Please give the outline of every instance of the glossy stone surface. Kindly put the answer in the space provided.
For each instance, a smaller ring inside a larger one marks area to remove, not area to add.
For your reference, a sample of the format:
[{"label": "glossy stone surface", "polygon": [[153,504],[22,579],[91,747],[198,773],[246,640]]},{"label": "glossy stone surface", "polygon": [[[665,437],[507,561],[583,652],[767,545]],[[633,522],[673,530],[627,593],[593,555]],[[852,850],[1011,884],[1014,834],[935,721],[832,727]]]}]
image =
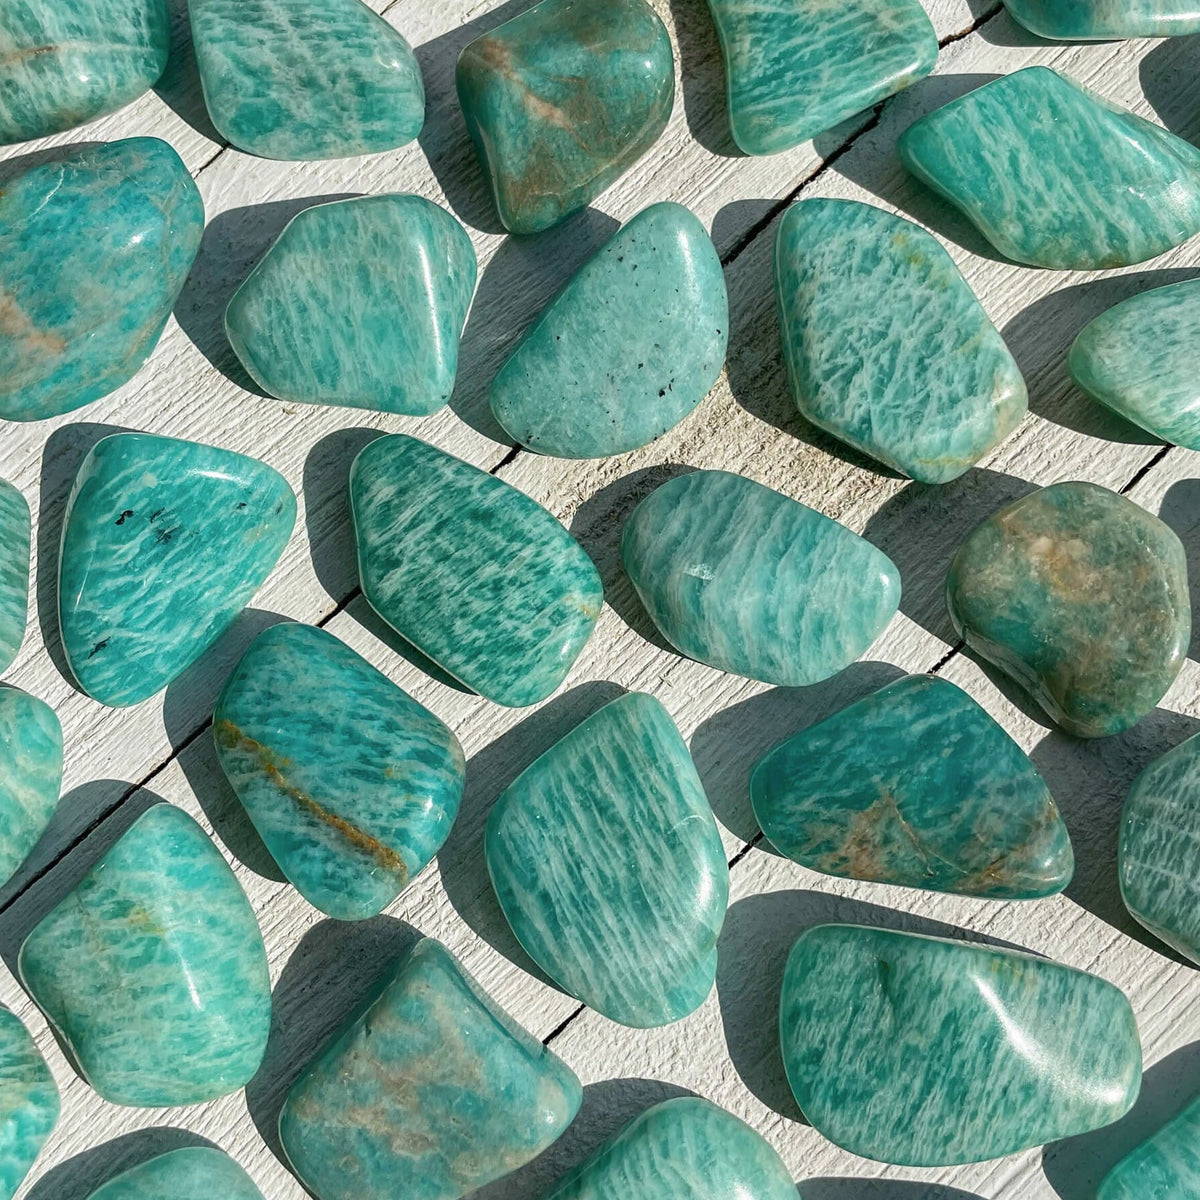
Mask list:
[{"label": "glossy stone surface", "polygon": [[524,949],[558,986],[616,1022],[640,1028],[663,1025],[685,1016],[701,1004],[713,986],[717,961],[716,941],[725,918],[729,873],[720,835],[687,746],[661,703],[647,694],[631,693],[605,705],[542,755],[505,790],[489,814],[485,840],[487,866],[503,911]]},{"label": "glossy stone surface", "polygon": [[461,107],[505,228],[521,235],[547,229],[590,203],[648,150],[665,128],[674,102],[674,66],[670,39],[658,15],[642,0],[545,0],[468,44],[458,59],[456,81]]},{"label": "glossy stone surface", "polygon": [[1200,32],[1200,5],[1194,0],[1004,0],[1006,9],[1015,20],[1040,37],[1057,40],[1080,41],[1184,35]]},{"label": "glossy stone surface", "polygon": [[558,1138],[577,1113],[582,1097],[581,1084],[567,1066],[498,1007],[439,943],[426,937],[384,974],[367,1005],[305,1069],[289,1093],[280,1118],[281,1141],[291,1165],[305,1186],[322,1200],[454,1200],[527,1163]]},{"label": "glossy stone surface", "polygon": [[1122,496],[1089,482],[1064,482],[1034,492],[988,518],[969,535],[951,561],[946,596],[954,626],[970,648],[1019,682],[1061,727],[1081,737],[1107,736],[1130,727],[1154,708],[1180,670],[1189,646],[1191,623],[1185,551],[1176,534],[1160,520]]},{"label": "glossy stone surface", "polygon": [[175,1150],[143,1162],[117,1176],[90,1195],[89,1200],[264,1200],[261,1193],[243,1169],[222,1151],[207,1146],[191,1146]]},{"label": "glossy stone surface", "polygon": [[729,320],[728,298],[720,259],[704,227],[686,207],[665,201],[641,211],[589,260],[525,334],[492,383],[490,404],[499,424],[519,443],[541,453],[568,458],[586,458],[617,454],[648,444],[689,415],[714,385],[725,359]]},{"label": "glossy stone surface", "polygon": [[414,879],[442,845],[458,812],[466,768],[461,747],[449,728],[346,645],[324,630],[307,625],[282,623],[265,630],[251,644],[224,687],[214,712],[214,734],[219,762],[271,854],[292,883],[316,908],[340,920],[374,917]]},{"label": "glossy stone surface", "polygon": [[725,671],[784,686],[809,685],[835,674],[863,654],[894,616],[900,599],[900,577],[893,563],[879,550],[831,519],[749,479],[722,471],[698,471],[667,481],[641,503],[626,523],[621,550],[625,568],[656,626],[679,652]]},{"label": "glossy stone surface", "polygon": [[227,450],[148,434],[115,434],[98,441],[82,463],[68,501],[59,566],[59,612],[64,651],[77,682],[91,697],[113,706],[131,705],[156,694],[199,658],[239,614],[269,574],[292,532],[297,502],[285,479],[269,465]]},{"label": "glossy stone surface", "polygon": [[941,1166],[985,1160],[1099,1128],[1120,1118],[1136,1101],[1141,1081],[1141,1053],[1135,1017],[1125,996],[1106,980],[1031,954],[854,925],[824,925],[809,929],[795,942],[784,974],[780,1029],[787,1079],[805,1116],[819,1132],[844,1149],[867,1158],[908,1166]]},{"label": "glossy stone surface", "polygon": [[19,651],[24,638],[27,621],[31,539],[31,519],[29,507],[21,492],[7,481],[0,479],[0,673],[8,669]]},{"label": "glossy stone surface", "polygon": [[445,671],[488,699],[509,706],[530,705],[558,688],[590,634],[602,607],[603,591],[598,572],[587,555],[552,515],[514,487],[417,439],[397,434],[368,444],[353,463],[350,485],[362,589],[370,604],[387,623]]},{"label": "glossy stone surface", "polygon": [[0,193],[0,365],[0,419],[35,420],[71,411],[109,394],[136,374],[156,345],[199,248],[204,221],[202,199],[186,167],[168,143],[149,137],[127,139],[79,150],[28,169],[6,181]]},{"label": "glossy stone surface", "polygon": [[359,0],[188,0],[193,42],[207,108],[216,129],[239,149],[268,158],[305,160],[371,154],[401,146],[418,137],[424,123],[425,101],[421,71],[410,46],[390,24]]},{"label": "glossy stone surface", "polygon": [[1033,66],[1009,74],[941,107],[908,128],[897,143],[901,161],[923,182],[963,211],[998,251],[1016,261],[1053,269],[1096,269],[1134,264],[1154,257],[1200,232],[1200,150],[1156,125],[1114,105],[1047,67]]},{"label": "glossy stone surface", "polygon": [[232,346],[250,375],[271,395],[292,402],[344,405],[412,415],[430,414],[449,401],[457,369],[460,337],[475,288],[477,269],[475,251],[463,226],[442,208],[417,195],[378,195],[314,206],[297,214],[237,291],[225,312],[225,328]]},{"label": "glossy stone surface", "polygon": [[63,768],[63,741],[61,725],[53,709],[41,700],[14,687],[0,686],[0,886],[7,882],[26,859],[48,826],[58,804]]},{"label": "glossy stone surface", "polygon": [[1027,391],[1017,364],[955,264],[937,240],[915,224],[864,203],[817,198],[792,205],[781,220],[775,244],[775,281],[784,355],[794,399],[806,419],[864,453],[921,482],[942,483],[959,476],[1012,432],[1027,410]]},{"label": "glossy stone surface", "polygon": [[252,907],[223,857],[197,823],[179,808],[160,803],[146,811],[80,882],[28,935],[20,950],[19,969],[22,982],[70,1050],[84,1077],[104,1099],[116,1104],[151,1107],[200,1103],[239,1089],[254,1075],[263,1057],[270,1023],[271,1001],[266,955]]},{"label": "glossy stone surface", "polygon": [[960,688],[936,677],[915,675],[903,678],[797,734],[762,758],[752,772],[750,789],[755,815],[768,839],[783,854],[809,868],[827,874],[973,896],[1028,899],[1059,893],[1072,879],[1073,855],[1068,833],[1049,790],[1032,763],[1002,728]]},{"label": "glossy stone surface", "polygon": [[771,154],[794,147],[916,82],[931,71],[938,55],[937,35],[918,0],[841,0],[834,6],[823,0],[707,0],[724,52],[730,127],[737,145],[748,154]]},{"label": "glossy stone surface", "polygon": [[1096,1194],[1097,1200],[1183,1200],[1200,1194],[1200,1100],[1195,1100],[1117,1163],[1104,1178]]},{"label": "glossy stone surface", "polygon": [[60,1108],[59,1093],[43,1057],[20,1019],[6,1009],[0,1007],[0,1200],[10,1200],[27,1174],[58,1119]]}]

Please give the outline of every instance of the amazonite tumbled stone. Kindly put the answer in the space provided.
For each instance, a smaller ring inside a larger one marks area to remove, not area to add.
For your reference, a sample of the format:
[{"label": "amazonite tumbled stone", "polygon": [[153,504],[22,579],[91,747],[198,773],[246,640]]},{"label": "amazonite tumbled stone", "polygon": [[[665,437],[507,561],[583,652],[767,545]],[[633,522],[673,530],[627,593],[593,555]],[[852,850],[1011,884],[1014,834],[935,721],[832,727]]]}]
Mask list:
[{"label": "amazonite tumbled stone", "polygon": [[582,1086],[569,1068],[494,1003],[440,943],[425,937],[384,973],[368,1002],[305,1069],[289,1093],[280,1116],[280,1137],[289,1162],[304,1185],[320,1200],[455,1200],[527,1163],[554,1142],[573,1119],[582,1101]]},{"label": "amazonite tumbled stone", "polygon": [[1118,1162],[1105,1176],[1096,1193],[1097,1200],[1183,1200],[1200,1194],[1200,1099],[1194,1101]]},{"label": "amazonite tumbled stone", "polygon": [[416,439],[395,434],[370,443],[356,458],[351,473],[350,488],[362,589],[371,606],[398,633],[449,674],[487,698],[508,706],[526,706],[545,698],[560,685],[589,636],[602,608],[603,590],[598,571],[580,546],[548,511],[506,482]]},{"label": "amazonite tumbled stone", "polygon": [[864,203],[816,198],[791,205],[780,223],[775,244],[775,283],[784,355],[793,396],[804,418],[860,451],[921,482],[942,483],[959,476],[1012,432],[1027,410],[1026,388],[1017,363],[947,252],[935,238],[913,223]]},{"label": "amazonite tumbled stone", "polygon": [[688,748],[662,704],[648,694],[632,693],[606,704],[542,755],[503,792],[489,816],[484,844],[488,869],[501,906],[519,941],[537,964],[564,990],[616,1022],[640,1028],[664,1025],[685,1016],[701,1004],[712,988],[716,967],[716,942],[724,920],[728,893],[728,872],[721,838]]},{"label": "amazonite tumbled stone", "polygon": [[665,128],[674,102],[674,64],[670,40],[662,21],[645,0],[544,0],[467,45],[458,59],[456,78],[458,95],[468,130],[488,178],[501,222],[513,233],[526,234],[546,229],[589,204],[648,150]]},{"label": "amazonite tumbled stone", "polygon": [[236,618],[266,578],[290,537],[296,514],[296,499],[285,479],[266,463],[223,449],[155,435],[113,434],[94,445],[81,466],[67,504],[59,569],[59,614],[64,650],[77,683],[93,698],[113,706],[132,705],[154,695],[196,661]]},{"label": "amazonite tumbled stone", "polygon": [[6,1008],[0,1008],[0,1200],[11,1200],[32,1166],[60,1116],[60,1099],[57,1087],[43,1057],[21,1020]]},{"label": "amazonite tumbled stone", "polygon": [[71,411],[109,394],[136,374],[155,347],[185,281],[200,244],[204,221],[202,199],[187,169],[170,145],[154,137],[121,140],[72,152],[25,170],[5,182],[0,194],[0,290],[5,298],[3,323],[0,327],[0,419],[35,420]]},{"label": "amazonite tumbled stone", "polygon": [[263,1200],[262,1195],[245,1171],[225,1153],[213,1147],[191,1146],[178,1149],[143,1162],[114,1178],[91,1194],[88,1200]]},{"label": "amazonite tumbled stone", "polygon": [[808,930],[797,940],[785,967],[780,1020],[783,1060],[791,1088],[808,1122],[839,1147],[864,1157],[905,1166],[943,1166],[986,1160],[1096,1129],[1119,1119],[1136,1102],[1141,1082],[1142,1057],[1136,1022],[1126,996],[1104,979],[1024,952],[852,925],[821,925]]},{"label": "amazonite tumbled stone", "polygon": [[0,685],[0,887],[9,880],[25,860],[49,825],[58,804],[63,770],[63,740],[61,724],[53,709],[41,700],[17,688]]},{"label": "amazonite tumbled stone", "polygon": [[31,537],[31,519],[29,507],[21,492],[7,481],[0,479],[0,673],[8,669],[16,657],[23,641],[27,622]]},{"label": "amazonite tumbled stone", "polygon": [[231,299],[224,318],[230,343],[251,376],[270,394],[286,401],[351,406],[411,415],[432,413],[449,401],[457,369],[459,342],[475,287],[477,267],[474,249],[463,226],[443,209],[417,194],[370,196],[314,206],[296,215]]},{"label": "amazonite tumbled stone", "polygon": [[882,632],[897,611],[900,595],[900,573],[882,552],[835,521],[747,478],[721,471],[698,471],[667,481],[639,504],[626,525],[620,548],[625,568],[656,626],[679,652],[725,671],[784,686],[808,685],[829,677],[856,660]]},{"label": "amazonite tumbled stone", "polygon": [[402,146],[418,136],[425,120],[425,95],[420,69],[409,43],[390,24],[360,0],[188,0],[192,37],[206,104],[215,128],[239,149],[267,158],[307,160],[369,154]]},{"label": "amazonite tumbled stone", "polygon": [[27,936],[19,953],[19,972],[24,986],[46,1014],[90,1085],[109,1103],[149,1107],[201,1103],[237,1090],[254,1075],[263,1057],[270,1023],[271,1001],[266,955],[254,912],[228,864],[198,824],[182,810],[161,802],[144,813],[78,884]]},{"label": "amazonite tumbled stone", "polygon": [[1004,0],[1008,12],[1015,20],[1040,37],[1057,40],[1078,41],[1174,36],[1200,32],[1200,5],[1194,0]]}]

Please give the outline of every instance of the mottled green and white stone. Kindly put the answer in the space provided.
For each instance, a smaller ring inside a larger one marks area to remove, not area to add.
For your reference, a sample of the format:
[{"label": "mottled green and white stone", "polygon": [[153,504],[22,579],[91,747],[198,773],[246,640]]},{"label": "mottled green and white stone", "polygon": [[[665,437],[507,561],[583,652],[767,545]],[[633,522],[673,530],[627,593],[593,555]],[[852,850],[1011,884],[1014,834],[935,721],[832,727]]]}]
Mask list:
[{"label": "mottled green and white stone", "polygon": [[194,1146],[178,1149],[143,1162],[114,1178],[91,1194],[88,1200],[263,1200],[262,1195],[245,1171],[227,1155],[214,1147]]},{"label": "mottled green and white stone", "polygon": [[10,1200],[28,1173],[60,1115],[60,1099],[57,1087],[43,1057],[20,1019],[6,1009],[0,1007],[0,1200]]},{"label": "mottled green and white stone", "polygon": [[1194,0],[1005,0],[1005,6],[1014,19],[1038,36],[1054,40],[1081,41],[1186,35],[1200,32],[1200,5]]},{"label": "mottled green and white stone", "polygon": [[31,540],[31,519],[29,507],[21,492],[7,481],[0,479],[0,673],[8,669],[16,657],[23,641],[27,622]]},{"label": "mottled green and white stone", "polygon": [[41,700],[16,688],[0,685],[0,886],[7,882],[26,859],[48,826],[58,805],[63,769],[63,739],[61,725],[53,709]]},{"label": "mottled green and white stone", "polygon": [[1200,1195],[1200,1098],[1191,1104],[1117,1163],[1103,1179],[1096,1194],[1097,1200],[1183,1200]]}]

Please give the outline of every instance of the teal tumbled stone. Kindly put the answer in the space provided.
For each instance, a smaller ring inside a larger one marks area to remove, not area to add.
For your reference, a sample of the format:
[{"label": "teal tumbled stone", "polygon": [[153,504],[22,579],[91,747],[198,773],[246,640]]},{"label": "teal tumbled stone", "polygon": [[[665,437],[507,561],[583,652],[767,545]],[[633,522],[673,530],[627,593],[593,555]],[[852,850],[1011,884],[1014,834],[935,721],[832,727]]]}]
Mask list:
[{"label": "teal tumbled stone", "polygon": [[1030,760],[996,722],[960,688],[936,677],[913,675],[899,680],[798,734],[763,757],[752,772],[750,790],[754,812],[766,836],[781,853],[811,869],[832,875],[987,898],[1030,899],[1057,893],[1069,884],[1074,867],[1069,835],[1046,784]]},{"label": "teal tumbled stone", "polygon": [[0,672],[7,670],[16,657],[23,641],[27,622],[31,537],[31,518],[28,505],[20,491],[8,482],[0,479]]},{"label": "teal tumbled stone", "polygon": [[401,146],[418,137],[425,120],[425,93],[420,68],[409,44],[390,24],[360,0],[188,0],[192,37],[206,105],[215,128],[239,149],[267,158],[305,160],[372,154]]},{"label": "teal tumbled stone", "polygon": [[455,1200],[527,1163],[554,1142],[573,1119],[582,1101],[582,1086],[569,1068],[493,1002],[440,943],[425,937],[385,973],[367,1003],[305,1069],[289,1093],[280,1116],[280,1138],[288,1159],[303,1184],[320,1200]]},{"label": "teal tumbled stone", "polygon": [[7,1009],[0,1008],[0,1200],[11,1200],[29,1171],[58,1120],[60,1109],[60,1099],[57,1087],[43,1057],[21,1020]]},{"label": "teal tumbled stone", "polygon": [[1003,0],[1008,11],[1015,20],[1038,36],[1053,40],[1082,41],[1186,35],[1200,32],[1200,5],[1194,0]]},{"label": "teal tumbled stone", "polygon": [[502,909],[525,951],[561,988],[616,1022],[640,1028],[664,1025],[689,1014],[705,1000],[714,983],[717,955],[716,944],[724,919],[728,893],[728,873],[722,841],[690,753],[664,706],[648,694],[632,693],[606,704],[542,755],[505,790],[489,815],[485,839],[486,863]]},{"label": "teal tumbled stone", "polygon": [[59,566],[59,616],[64,649],[74,677],[86,693],[105,704],[123,706],[138,703],[161,690],[201,656],[239,614],[269,574],[292,532],[297,500],[283,477],[266,463],[226,450],[155,435],[130,433],[107,436],[93,447],[81,466],[68,501]]},{"label": "teal tumbled stone", "polygon": [[1195,1100],[1118,1162],[1105,1176],[1096,1193],[1096,1200],[1183,1200],[1200,1195],[1200,1100]]},{"label": "teal tumbled stone", "polygon": [[5,299],[0,314],[0,419],[33,420],[68,412],[109,394],[137,373],[156,345],[199,249],[204,221],[202,199],[186,167],[168,143],[145,136],[90,147],[32,167],[6,181],[0,193],[0,291]]},{"label": "teal tumbled stone", "polygon": [[1015,360],[948,253],[935,238],[915,224],[864,203],[817,198],[792,205],[781,220],[775,243],[775,281],[784,355],[794,400],[805,418],[855,448],[923,483],[943,483],[959,476],[1012,432],[1027,411],[1027,390]]},{"label": "teal tumbled stone", "polygon": [[648,150],[665,128],[674,102],[674,65],[670,39],[662,22],[645,0],[544,0],[467,45],[459,57],[456,75],[458,96],[469,132],[489,181],[500,219],[509,231],[523,235],[546,229],[589,204]]},{"label": "teal tumbled stone", "polygon": [[275,861],[307,900],[326,914],[345,921],[370,918],[387,906],[429,862],[445,840],[455,819],[463,790],[465,765],[462,749],[449,728],[355,652],[329,633],[308,625],[285,623],[270,627],[254,640],[225,685],[214,711],[214,734],[219,762]]},{"label": "teal tumbled stone", "polygon": [[780,1023],[783,1059],[789,1083],[807,1120],[837,1146],[864,1157],[905,1166],[945,1166],[995,1158],[1105,1126],[1123,1116],[1139,1096],[1142,1062],[1137,1026],[1127,998],[1105,979],[1023,952],[853,925],[822,925],[807,930],[796,942],[784,971]]},{"label": "teal tumbled stone", "polygon": [[510,484],[414,438],[395,435],[376,440],[362,450],[352,466],[350,486],[361,582],[367,600],[383,620],[446,672],[483,696],[507,706],[526,706],[545,698],[560,685],[589,636],[602,608],[603,592],[599,574],[585,552],[550,513]]},{"label": "teal tumbled stone", "polygon": [[620,547],[625,568],[656,626],[679,652],[725,671],[784,686],[810,685],[837,673],[864,653],[897,612],[900,595],[899,571],[882,552],[835,521],[747,478],[721,471],[698,471],[667,481],[642,501],[627,522]]},{"label": "teal tumbled stone", "polygon": [[946,585],[951,621],[968,646],[1021,684],[1060,726],[1079,737],[1100,737],[1121,732],[1151,712],[1176,677],[1187,654],[1191,628],[1186,555],[1177,535],[1163,522],[1123,496],[1089,482],[1064,482],[1036,491],[988,518],[968,536],[953,558]]},{"label": "teal tumbled stone", "polygon": [[238,1090],[255,1074],[263,1057],[270,1023],[271,999],[266,954],[254,912],[227,862],[197,823],[182,810],[161,802],[144,813],[78,884],[27,936],[18,955],[21,980],[72,1054],[83,1076],[104,1099],[116,1104],[151,1107],[199,1103]]},{"label": "teal tumbled stone", "polygon": [[214,1147],[191,1146],[178,1149],[143,1162],[112,1179],[90,1195],[89,1200],[218,1200],[264,1200],[261,1193],[243,1169],[227,1155]]},{"label": "teal tumbled stone", "polygon": [[63,739],[61,725],[53,709],[41,700],[16,688],[0,685],[0,886],[7,882],[26,859],[48,826],[58,804],[63,770]]},{"label": "teal tumbled stone", "polygon": [[286,401],[359,407],[410,415],[426,415],[449,401],[457,369],[459,342],[475,287],[477,271],[475,251],[464,228],[447,211],[418,195],[379,195],[314,206],[296,215],[238,290],[225,311],[225,327],[232,346],[250,375],[270,394]]}]

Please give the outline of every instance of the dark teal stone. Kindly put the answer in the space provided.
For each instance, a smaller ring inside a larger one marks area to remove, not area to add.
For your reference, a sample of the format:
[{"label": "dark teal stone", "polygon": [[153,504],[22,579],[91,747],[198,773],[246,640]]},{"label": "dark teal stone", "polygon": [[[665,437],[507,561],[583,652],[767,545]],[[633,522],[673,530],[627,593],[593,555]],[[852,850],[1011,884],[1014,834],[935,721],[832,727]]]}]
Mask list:
[{"label": "dark teal stone", "polygon": [[58,804],[63,770],[63,740],[61,724],[53,709],[39,699],[13,687],[0,686],[0,887],[8,881],[26,859],[49,825]]},{"label": "dark teal stone", "polygon": [[1056,40],[1079,41],[1175,36],[1200,32],[1200,6],[1193,0],[1005,0],[1005,7],[1015,20],[1040,37]]},{"label": "dark teal stone", "polygon": [[625,527],[621,550],[625,568],[656,626],[679,652],[725,671],[784,686],[808,685],[830,677],[857,659],[881,633],[898,609],[901,581],[894,565],[882,552],[835,521],[747,478],[721,471],[695,471],[662,484],[636,508]]},{"label": "dark teal stone", "polygon": [[181,674],[224,632],[266,579],[291,535],[296,513],[296,499],[284,478],[268,464],[224,449],[147,434],[115,434],[98,441],[82,463],[67,504],[59,572],[59,614],[64,649],[74,677],[85,692],[105,704],[124,707],[149,698]]},{"label": "dark teal stone", "polygon": [[223,1152],[213,1147],[192,1146],[175,1150],[144,1162],[121,1174],[92,1193],[88,1200],[220,1200],[264,1200],[261,1193],[243,1169]]},{"label": "dark teal stone", "polygon": [[229,302],[224,325],[233,348],[251,376],[271,395],[292,402],[351,406],[410,415],[428,415],[448,403],[458,366],[459,342],[475,288],[477,269],[475,252],[465,229],[446,211],[418,195],[380,195],[313,206],[296,215]]},{"label": "dark teal stone", "polygon": [[461,747],[449,728],[336,637],[312,626],[286,623],[269,628],[254,640],[225,685],[213,715],[218,761],[275,861],[307,900],[326,914],[345,921],[373,917],[394,900],[434,856],[446,838],[458,811],[466,768]]},{"label": "dark teal stone", "polygon": [[822,925],[808,930],[796,942],[785,968],[780,1023],[783,1058],[790,1085],[805,1116],[817,1130],[841,1148],[864,1157],[905,1166],[946,1166],[995,1158],[1102,1127],[1122,1117],[1137,1100],[1143,1060],[1134,1015],[1124,994],[1104,979],[1024,952],[852,925]]},{"label": "dark teal stone", "polygon": [[1103,1179],[1096,1194],[1097,1200],[1185,1200],[1200,1194],[1200,1100],[1196,1100],[1117,1163]]},{"label": "dark teal stone", "polygon": [[383,620],[446,672],[486,698],[511,707],[529,705],[545,698],[560,685],[589,636],[602,608],[603,592],[598,572],[584,551],[549,512],[506,482],[412,437],[394,435],[371,442],[354,461],[350,483],[360,576],[365,597]]},{"label": "dark teal stone", "polygon": [[929,187],[960,208],[999,252],[1016,261],[1046,268],[1091,270],[1139,263],[1164,252],[1200,232],[1200,150],[1156,125],[1114,105],[1047,67],[1024,68],[966,94],[914,123],[901,135],[897,148],[904,165]]},{"label": "dark teal stone", "polygon": [[280,1118],[280,1136],[287,1157],[302,1183],[320,1200],[455,1200],[525,1164],[552,1144],[574,1118],[582,1099],[582,1086],[567,1066],[494,1003],[440,943],[426,937],[386,972],[369,1001],[304,1071],[289,1093]]},{"label": "dark teal stone", "polygon": [[688,748],[662,704],[647,694],[631,693],[611,702],[576,727],[522,773],[498,799],[487,821],[485,848],[488,869],[503,911],[524,949],[558,986],[614,1021],[639,1028],[665,1025],[698,1008],[713,988],[717,958],[716,942],[724,920],[728,894],[728,872],[721,838]]},{"label": "dark teal stone", "polygon": [[1118,734],[1152,711],[1178,673],[1187,654],[1191,628],[1186,555],[1177,535],[1163,522],[1124,497],[1090,482],[1064,482],[1036,491],[988,518],[968,536],[951,562],[946,596],[954,626],[970,648],[1019,682],[1060,726],[1081,738]]},{"label": "dark teal stone", "polygon": [[83,149],[30,168],[8,180],[0,192],[0,368],[0,419],[35,420],[71,411],[111,393],[135,375],[155,348],[198,251],[204,223],[202,199],[186,167],[168,143],[146,136]]},{"label": "dark teal stone", "polygon": [[513,233],[526,234],[546,229],[588,205],[651,147],[666,126],[674,102],[674,65],[670,39],[662,22],[645,0],[545,0],[468,44],[457,61],[457,91],[467,127],[489,180],[501,222]]},{"label": "dark teal stone", "polygon": [[32,1166],[57,1122],[60,1111],[60,1097],[54,1080],[40,1052],[20,1019],[6,1009],[0,1007],[0,1200],[11,1200]]},{"label": "dark teal stone", "polygon": [[775,242],[775,281],[784,355],[794,399],[805,418],[858,450],[923,483],[942,483],[956,478],[1007,437],[1027,413],[1027,390],[1016,362],[948,253],[935,238],[913,223],[864,203],[816,198],[795,204],[783,216]]},{"label": "dark teal stone", "polygon": [[23,642],[27,621],[31,536],[31,518],[28,505],[20,491],[0,478],[0,673],[7,670],[14,660]]},{"label": "dark teal stone", "polygon": [[237,1090],[255,1074],[263,1057],[270,1023],[271,999],[266,955],[254,912],[228,864],[198,824],[181,809],[158,803],[142,816],[26,938],[18,955],[21,980],[71,1053],[85,1079],[108,1102],[141,1108],[201,1103]]}]

